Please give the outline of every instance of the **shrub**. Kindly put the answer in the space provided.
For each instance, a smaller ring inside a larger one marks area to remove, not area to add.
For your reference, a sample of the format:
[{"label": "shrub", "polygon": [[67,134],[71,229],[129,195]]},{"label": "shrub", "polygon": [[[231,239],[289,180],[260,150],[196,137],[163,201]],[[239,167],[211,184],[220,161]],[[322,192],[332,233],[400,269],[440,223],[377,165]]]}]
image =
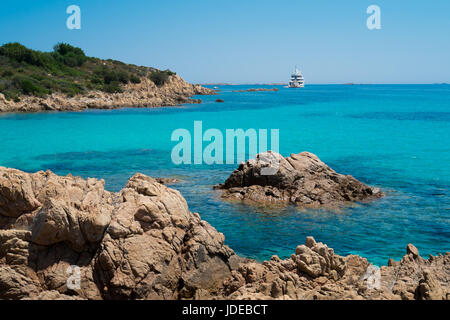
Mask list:
[{"label": "shrub", "polygon": [[79,84],[68,81],[60,81],[58,84],[58,86],[62,92],[67,94],[67,95],[71,97],[84,92],[85,91],[84,87]]},{"label": "shrub", "polygon": [[20,81],[20,87],[24,94],[37,94],[40,92],[40,88],[36,85],[29,79],[24,79]]},{"label": "shrub", "polygon": [[169,76],[175,75],[175,73],[169,70],[162,71],[160,70],[154,70],[149,76],[150,80],[155,83],[155,85],[159,87],[164,85],[167,81],[169,78]]},{"label": "shrub", "polygon": [[0,54],[8,57],[12,60],[19,62],[25,62],[32,65],[41,66],[43,65],[41,58],[41,54],[40,52],[29,49],[22,45],[18,43],[7,43],[0,47]]},{"label": "shrub", "polygon": [[31,77],[36,80],[39,81],[43,80],[44,78],[44,76],[40,74],[32,74]]},{"label": "shrub", "polygon": [[70,67],[82,66],[84,62],[86,62],[87,58],[84,53],[82,49],[74,47],[69,44],[63,43],[59,43],[54,46],[54,58],[59,61]]},{"label": "shrub", "polygon": [[123,92],[118,81],[113,81],[113,82],[105,84],[103,87],[103,91],[109,93],[119,93]]},{"label": "shrub", "polygon": [[57,89],[57,87],[55,83],[50,79],[44,79],[40,81],[40,84],[46,88],[49,89]]},{"label": "shrub", "polygon": [[64,64],[70,67],[73,67],[80,66],[83,64],[84,60],[82,57],[76,56],[73,52],[69,52],[69,53],[64,56],[63,56],[62,60]]},{"label": "shrub", "polygon": [[85,55],[82,49],[78,48],[66,43],[59,43],[54,46],[54,52],[58,53],[63,56],[64,56],[69,53],[72,53],[77,56],[85,56]]},{"label": "shrub", "polygon": [[103,74],[104,83],[106,84],[110,84],[110,83],[118,81],[118,77],[117,74],[113,71],[106,70]]},{"label": "shrub", "polygon": [[124,71],[115,72],[115,71],[107,69],[108,68],[102,68],[101,70],[97,70],[96,74],[103,77],[103,80],[105,84],[109,84],[113,82],[119,82],[125,84],[129,82],[130,77],[128,73]]},{"label": "shrub", "polygon": [[103,82],[103,80],[97,76],[93,76],[90,80],[91,83],[94,84],[102,84]]},{"label": "shrub", "polygon": [[129,80],[130,77],[128,73],[124,71],[121,71],[117,73],[117,79],[122,83],[126,84],[130,81]]},{"label": "shrub", "polygon": [[43,96],[47,94],[47,90],[41,86],[40,85],[39,83],[31,78],[25,77],[16,77],[12,80],[17,88],[20,89],[23,94],[34,95],[39,96]]},{"label": "shrub", "polygon": [[139,77],[135,75],[131,75],[130,77],[130,81],[135,84],[141,83],[141,81]]},{"label": "shrub", "polygon": [[9,77],[13,76],[13,72],[9,71],[11,70],[6,70],[2,73],[2,77]]}]

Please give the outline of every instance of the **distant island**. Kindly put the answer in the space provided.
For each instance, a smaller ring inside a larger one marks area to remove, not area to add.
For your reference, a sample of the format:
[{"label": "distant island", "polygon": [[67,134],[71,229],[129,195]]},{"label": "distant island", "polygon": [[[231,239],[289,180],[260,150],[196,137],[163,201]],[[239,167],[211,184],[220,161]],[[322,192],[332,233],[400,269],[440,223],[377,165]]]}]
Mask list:
[{"label": "distant island", "polygon": [[271,91],[279,91],[279,89],[277,88],[249,88],[251,89],[239,90],[234,90],[231,92],[254,92]]},{"label": "distant island", "polygon": [[154,107],[178,105],[182,103],[198,103],[202,101],[190,99],[193,95],[202,94],[214,94],[213,90],[190,84],[170,70],[160,70],[151,67],[139,66],[110,59],[106,60],[86,56],[83,50],[66,43],[59,43],[55,45],[52,52],[43,52],[30,49],[18,43],[8,43],[0,46],[0,112],[31,112],[47,110],[61,111],[80,110],[91,108],[108,109],[126,107]]},{"label": "distant island", "polygon": [[285,86],[288,84],[286,83],[238,83],[202,83],[203,86],[233,86],[248,85],[252,85],[256,86],[260,85],[269,86]]}]

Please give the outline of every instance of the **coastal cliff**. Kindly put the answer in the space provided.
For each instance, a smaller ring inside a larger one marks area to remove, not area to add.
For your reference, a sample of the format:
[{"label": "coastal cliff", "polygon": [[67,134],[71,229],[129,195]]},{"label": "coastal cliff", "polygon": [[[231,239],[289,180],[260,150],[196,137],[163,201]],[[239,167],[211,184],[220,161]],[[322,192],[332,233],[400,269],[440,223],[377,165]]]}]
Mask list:
[{"label": "coastal cliff", "polygon": [[[355,255],[339,256],[332,249],[308,236],[305,245],[298,246],[290,258],[282,260],[276,256],[262,263],[240,257],[225,244],[224,236],[195,213],[190,212],[187,203],[178,191],[169,188],[150,177],[138,173],[129,180],[124,189],[116,193],[105,191],[103,180],[56,175],[51,172],[26,173],[18,170],[0,167],[0,299],[312,299],[450,299],[450,253],[423,259],[412,244],[407,245],[407,253],[400,262],[391,260],[377,272],[366,259]],[[78,267],[79,282],[70,280]]]},{"label": "coastal cliff", "polygon": [[150,67],[132,65],[110,59],[106,60],[86,56],[81,49],[61,42],[55,46],[52,52],[43,52],[30,49],[18,43],[9,43],[0,47],[0,112],[74,111],[78,111],[90,108],[103,109],[109,109],[127,107],[150,107],[173,106],[185,103],[201,103],[200,99],[190,99],[195,95],[215,94],[215,91],[198,85],[189,84],[173,72],[169,70],[160,70]]}]

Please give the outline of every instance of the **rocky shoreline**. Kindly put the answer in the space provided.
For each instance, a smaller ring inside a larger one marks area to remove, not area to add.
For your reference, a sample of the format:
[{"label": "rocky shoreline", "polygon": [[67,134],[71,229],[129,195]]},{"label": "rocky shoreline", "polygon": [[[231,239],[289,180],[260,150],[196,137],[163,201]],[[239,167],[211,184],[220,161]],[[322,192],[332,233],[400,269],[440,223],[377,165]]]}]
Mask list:
[{"label": "rocky shoreline", "polygon": [[[285,158],[279,154],[270,151],[262,153],[242,164],[232,173],[224,183],[213,187],[222,191],[222,198],[232,200],[241,200],[249,202],[266,204],[291,203],[301,207],[319,208],[323,207],[332,208],[354,202],[368,201],[382,197],[383,193],[380,189],[368,186],[349,175],[344,175],[337,173],[323,162],[314,154],[307,152],[295,154]],[[264,174],[264,170],[273,170],[270,175]]]},{"label": "rocky shoreline", "polygon": [[[103,180],[56,175],[51,172],[26,173],[18,170],[0,167],[0,299],[450,299],[450,253],[423,259],[414,245],[408,244],[406,255],[399,261],[389,260],[389,264],[378,269],[370,265],[366,259],[356,255],[338,256],[332,249],[308,236],[305,245],[298,246],[290,258],[282,260],[276,256],[262,263],[240,257],[224,243],[224,236],[200,217],[199,213],[191,213],[185,200],[178,191],[169,188],[150,177],[138,173],[129,180],[124,189],[116,193],[105,191]],[[73,281],[73,270],[78,269],[79,281]]]},{"label": "rocky shoreline", "polygon": [[61,93],[54,93],[45,97],[39,97],[26,95],[22,95],[19,101],[7,100],[4,95],[0,93],[0,112],[28,112],[51,111],[81,111],[87,109],[114,109],[127,107],[138,108],[148,108],[170,106],[174,106],[187,103],[201,103],[201,99],[190,99],[195,95],[212,95],[217,93],[213,90],[197,85],[189,84],[177,75],[171,75],[165,84],[159,87],[154,84],[149,78],[142,77],[140,83],[129,83],[124,85],[123,92],[119,93],[107,93],[102,91],[94,90],[82,95],[78,95],[71,97]]}]

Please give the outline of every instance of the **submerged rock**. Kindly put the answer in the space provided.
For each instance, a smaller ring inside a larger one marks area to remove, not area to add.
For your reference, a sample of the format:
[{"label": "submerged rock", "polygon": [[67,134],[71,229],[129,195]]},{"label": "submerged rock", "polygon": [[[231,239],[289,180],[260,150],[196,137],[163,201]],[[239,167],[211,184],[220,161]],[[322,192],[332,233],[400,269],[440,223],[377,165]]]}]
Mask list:
[{"label": "submerged rock", "polygon": [[368,186],[349,175],[344,175],[337,173],[320,160],[316,155],[306,152],[295,154],[285,158],[279,154],[270,152],[257,155],[257,159],[252,159],[240,165],[229,177],[224,184],[214,187],[222,190],[222,197],[227,199],[248,200],[255,202],[270,203],[289,202],[299,206],[310,207],[333,207],[355,201],[365,201],[380,198],[383,194],[380,189]]},{"label": "submerged rock", "polygon": [[239,257],[224,243],[225,237],[195,213],[191,213],[185,200],[178,191],[169,188],[150,177],[138,173],[129,180],[124,189],[117,193],[104,191],[104,180],[84,179],[70,175],[63,177],[48,172],[27,173],[17,170],[0,167],[0,299],[263,299],[450,299],[450,253],[423,259],[413,245],[408,245],[407,254],[399,261],[390,260],[389,265],[378,269],[370,265],[365,258],[354,255],[343,257],[336,254],[324,244],[309,236],[304,245],[298,246],[290,258],[282,260],[276,256],[262,263]]}]

